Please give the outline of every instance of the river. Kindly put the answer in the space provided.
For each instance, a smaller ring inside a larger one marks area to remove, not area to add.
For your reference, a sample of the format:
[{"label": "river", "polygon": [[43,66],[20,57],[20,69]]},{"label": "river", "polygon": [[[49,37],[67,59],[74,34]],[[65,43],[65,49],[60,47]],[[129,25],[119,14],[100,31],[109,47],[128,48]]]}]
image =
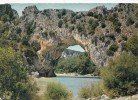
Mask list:
[{"label": "river", "polygon": [[78,98],[78,94],[81,87],[86,86],[92,83],[95,84],[101,80],[99,77],[89,76],[56,76],[58,77],[48,78],[43,78],[45,77],[39,78],[35,78],[36,81],[41,91],[40,95],[41,94],[44,93],[44,92],[46,85],[47,82],[59,82],[64,85],[72,92],[73,96],[73,98]]}]

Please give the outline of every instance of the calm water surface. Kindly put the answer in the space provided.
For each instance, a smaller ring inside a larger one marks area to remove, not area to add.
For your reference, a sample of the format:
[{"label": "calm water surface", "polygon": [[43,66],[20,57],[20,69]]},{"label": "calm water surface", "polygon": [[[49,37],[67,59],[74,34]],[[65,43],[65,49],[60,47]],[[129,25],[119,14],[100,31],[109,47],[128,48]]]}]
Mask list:
[{"label": "calm water surface", "polygon": [[57,81],[63,84],[71,91],[72,91],[73,95],[73,97],[79,96],[78,95],[78,93],[81,87],[86,86],[92,83],[95,84],[101,80],[99,77],[87,76],[88,77],[84,76],[58,76],[54,78],[57,80],[59,80]]}]

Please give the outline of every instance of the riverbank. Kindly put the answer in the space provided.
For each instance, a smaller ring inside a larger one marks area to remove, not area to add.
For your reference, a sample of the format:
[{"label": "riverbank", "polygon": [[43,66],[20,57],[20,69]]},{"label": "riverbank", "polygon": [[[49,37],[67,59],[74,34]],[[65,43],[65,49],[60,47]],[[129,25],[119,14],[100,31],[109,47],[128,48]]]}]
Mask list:
[{"label": "riverbank", "polygon": [[101,77],[99,76],[95,76],[92,74],[87,74],[83,75],[76,73],[54,73],[58,76],[78,76],[91,77]]},{"label": "riverbank", "polygon": [[[78,76],[67,76],[67,73],[66,76],[58,76],[57,74],[57,77],[34,77],[35,82],[36,80],[37,86],[38,86],[40,90],[38,91],[38,95],[41,96],[43,96],[44,93],[47,85],[47,83],[51,82],[55,82],[63,84],[63,86],[67,87],[69,91],[71,91],[73,94],[73,98],[78,98],[78,95],[80,88],[92,83],[94,84],[98,83],[101,79],[100,79],[96,77],[90,76],[85,76],[87,77],[83,76],[84,77]],[[75,100],[79,100],[77,99],[72,99]],[[59,74],[62,75],[64,74]],[[70,75],[69,73],[68,75]],[[71,75],[73,75],[72,73]]]}]

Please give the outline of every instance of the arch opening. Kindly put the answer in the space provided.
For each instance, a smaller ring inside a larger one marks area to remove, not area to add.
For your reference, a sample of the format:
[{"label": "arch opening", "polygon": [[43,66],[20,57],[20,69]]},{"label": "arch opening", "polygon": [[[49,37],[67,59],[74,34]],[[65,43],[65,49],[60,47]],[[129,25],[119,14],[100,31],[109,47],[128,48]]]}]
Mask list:
[{"label": "arch opening", "polygon": [[61,55],[61,56],[58,61],[56,66],[55,67],[55,73],[60,74],[66,73],[67,74],[79,75],[81,74],[85,75],[83,74],[91,74],[95,71],[95,67],[96,68],[94,64],[91,60],[89,56],[85,50],[79,45],[74,45],[70,46],[64,49],[64,50]]}]

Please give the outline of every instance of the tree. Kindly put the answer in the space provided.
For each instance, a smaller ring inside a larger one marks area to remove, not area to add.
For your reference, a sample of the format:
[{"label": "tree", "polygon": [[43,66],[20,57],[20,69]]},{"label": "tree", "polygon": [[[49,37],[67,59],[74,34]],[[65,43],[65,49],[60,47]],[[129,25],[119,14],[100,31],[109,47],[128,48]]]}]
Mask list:
[{"label": "tree", "polygon": [[128,50],[132,52],[135,56],[138,56],[138,35],[132,35],[132,37],[128,39],[126,43],[127,47]]},{"label": "tree", "polygon": [[118,96],[122,96],[136,94],[138,90],[138,84],[137,80],[138,76],[138,60],[133,54],[125,52],[122,52],[120,55],[116,56],[114,60],[112,58],[109,62],[109,65],[101,70],[101,76],[104,82],[104,84],[107,89],[106,94],[107,94],[112,97]]},{"label": "tree", "polygon": [[58,23],[58,27],[61,28],[62,28],[62,25],[63,23],[61,19]]},{"label": "tree", "polygon": [[[0,79],[0,97],[6,96],[10,96],[12,100],[18,100],[16,99],[28,100],[32,100],[35,96],[35,94],[37,90],[38,89],[34,86],[33,85],[29,79],[29,77],[27,75],[27,67],[24,65],[22,57],[15,52],[12,48],[0,48],[0,74],[1,72]],[[27,98],[26,99],[22,99],[23,98]]]}]

